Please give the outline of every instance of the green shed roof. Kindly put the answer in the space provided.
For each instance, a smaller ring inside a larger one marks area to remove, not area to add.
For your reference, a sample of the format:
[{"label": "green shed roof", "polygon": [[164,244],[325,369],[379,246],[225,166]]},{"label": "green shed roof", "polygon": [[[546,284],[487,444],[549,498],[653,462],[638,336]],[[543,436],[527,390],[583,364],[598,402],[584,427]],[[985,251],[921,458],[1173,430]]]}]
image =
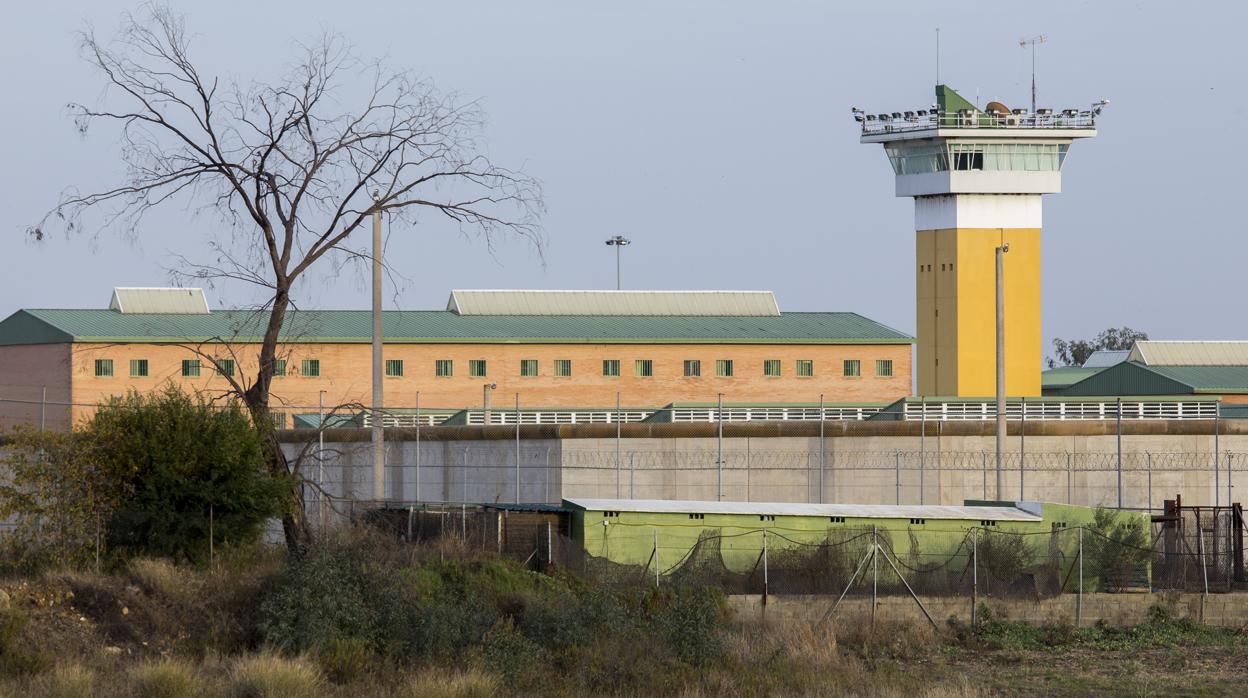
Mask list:
[{"label": "green shed roof", "polygon": [[[793,312],[772,316],[542,316],[460,315],[452,311],[386,311],[383,315],[385,341],[392,343],[675,343],[911,344],[911,336],[851,312]],[[18,311],[0,323],[0,345],[75,342],[162,342],[171,343],[221,341],[260,342],[268,314],[254,311],[218,311],[207,314],[125,314],[110,310],[67,310],[35,309]],[[349,310],[292,310],[283,327],[283,342],[366,343],[371,339],[371,312]]]},{"label": "green shed roof", "polygon": [[1105,368],[1073,366],[1062,366],[1043,371],[1041,375],[1042,390],[1050,390],[1063,388],[1069,386],[1104,370]]},{"label": "green shed roof", "polygon": [[1059,391],[1061,396],[1093,396],[1216,394],[1248,393],[1248,366],[1237,365],[1217,366],[1147,366],[1133,362],[1124,362],[1101,371]]}]

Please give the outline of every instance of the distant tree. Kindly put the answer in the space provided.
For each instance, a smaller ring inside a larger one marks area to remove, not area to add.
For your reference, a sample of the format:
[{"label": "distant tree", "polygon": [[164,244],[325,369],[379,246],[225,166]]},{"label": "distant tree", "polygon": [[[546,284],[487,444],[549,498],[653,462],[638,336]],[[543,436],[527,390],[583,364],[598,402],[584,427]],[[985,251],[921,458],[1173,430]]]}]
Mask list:
[{"label": "distant tree", "polygon": [[1058,338],[1053,339],[1055,358],[1048,358],[1048,364],[1050,368],[1058,366],[1080,366],[1097,350],[1128,350],[1138,341],[1148,340],[1148,334],[1125,326],[1120,328],[1110,328],[1101,332],[1093,340],[1066,340]]},{"label": "distant tree", "polygon": [[[94,124],[110,124],[119,131],[125,179],[113,187],[86,193],[71,190],[28,234],[42,240],[49,223],[79,230],[84,212],[100,209],[104,223],[132,233],[146,211],[169,204],[205,208],[220,215],[230,233],[211,243],[214,260],[206,264],[184,260],[180,274],[194,281],[232,280],[257,285],[268,299],[260,311],[264,317],[255,374],[228,379],[259,425],[267,424],[277,351],[293,306],[292,289],[312,268],[336,270],[346,263],[372,260],[369,248],[354,241],[376,211],[414,228],[420,211],[434,214],[490,241],[496,233],[511,233],[539,244],[540,183],[523,173],[492,164],[479,142],[484,116],[477,104],[437,90],[429,81],[379,63],[358,60],[341,40],[330,36],[301,47],[285,76],[269,83],[235,81],[206,74],[193,56],[183,17],[164,5],[146,4],[138,16],[126,15],[116,39],[105,42],[89,29],[80,36],[83,55],[101,73],[106,89],[98,105],[70,104],[81,133]],[[288,546],[301,549],[309,537],[300,481],[294,478],[284,527]],[[288,461],[271,430],[265,429],[268,468],[276,475],[299,472],[299,461]]]}]

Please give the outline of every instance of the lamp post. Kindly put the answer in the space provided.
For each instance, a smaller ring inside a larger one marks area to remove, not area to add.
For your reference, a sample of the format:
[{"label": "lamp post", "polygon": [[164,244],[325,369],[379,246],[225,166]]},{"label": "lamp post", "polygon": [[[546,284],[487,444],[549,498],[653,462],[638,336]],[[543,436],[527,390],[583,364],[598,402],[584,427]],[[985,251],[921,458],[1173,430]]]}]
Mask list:
[{"label": "lamp post", "polygon": [[620,257],[620,249],[624,246],[631,244],[631,241],[619,235],[617,235],[605,241],[606,245],[615,247],[617,267],[617,290],[621,290]]},{"label": "lamp post", "polygon": [[497,388],[497,383],[485,383],[483,386],[483,418],[482,425],[489,425],[491,414],[491,391]]},{"label": "lamp post", "polygon": [[995,277],[996,305],[995,322],[996,346],[996,500],[1001,501],[1003,493],[1002,449],[1006,428],[1005,342],[1004,319],[1004,286],[1003,255],[1009,251],[1008,243],[995,248]]},{"label": "lamp post", "polygon": [[383,335],[382,312],[382,223],[379,191],[374,190],[373,195],[375,204],[373,212],[372,289],[372,422],[371,434],[372,439],[374,482],[373,499],[379,502],[384,499],[385,492],[384,453],[384,431],[382,412],[384,408],[383,387],[383,363],[382,340]]}]

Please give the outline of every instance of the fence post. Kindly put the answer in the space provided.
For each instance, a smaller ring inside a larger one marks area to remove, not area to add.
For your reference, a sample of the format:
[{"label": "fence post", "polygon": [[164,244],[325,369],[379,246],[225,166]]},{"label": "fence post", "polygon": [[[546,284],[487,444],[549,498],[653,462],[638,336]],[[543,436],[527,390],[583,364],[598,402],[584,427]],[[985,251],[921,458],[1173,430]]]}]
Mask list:
[{"label": "fence post", "polygon": [[919,504],[922,505],[924,501],[924,490],[925,450],[926,415],[925,398],[921,398],[922,409],[921,418],[920,450],[919,469]]},{"label": "fence post", "polygon": [[1146,452],[1147,478],[1147,498],[1148,496],[1147,508],[1150,513],[1152,512],[1152,463],[1151,452]]},{"label": "fence post", "polygon": [[1227,453],[1227,482],[1228,506],[1234,506],[1234,502],[1232,489],[1232,470],[1233,454],[1230,452]]},{"label": "fence post", "polygon": [[630,493],[629,500],[634,499],[635,467],[635,453],[630,452]]},{"label": "fence post", "polygon": [[1020,484],[1019,497],[1020,501],[1025,501],[1025,490],[1024,486],[1025,478],[1025,438],[1026,416],[1026,399],[1022,396],[1020,408]]},{"label": "fence post", "polygon": [[496,529],[496,542],[498,550],[498,554],[501,556],[503,549],[503,512],[499,511],[497,514]]},{"label": "fence post", "polygon": [[622,438],[621,415],[621,393],[617,391],[616,400],[616,411],[615,415],[616,427],[615,459],[616,471],[616,497],[620,498],[621,478],[621,442]]},{"label": "fence post", "polygon": [[1083,526],[1078,527],[1078,580],[1076,610],[1076,619],[1075,624],[1077,628],[1081,625],[1082,609],[1083,577]]},{"label": "fence post", "polygon": [[1209,591],[1208,582],[1208,570],[1204,559],[1203,536],[1203,532],[1200,528],[1199,519],[1197,519],[1198,550],[1199,562],[1201,568],[1203,581],[1203,590],[1201,598],[1200,611],[1200,622],[1204,623],[1205,605]]},{"label": "fence post", "polygon": [[660,575],[659,552],[657,534],[657,528],[653,530],[653,553],[652,557],[654,558],[655,566],[655,581],[656,589],[660,584]]},{"label": "fence post", "polygon": [[874,631],[875,627],[876,611],[878,600],[878,558],[879,548],[877,536],[877,528],[873,524],[872,529],[872,559],[873,575],[872,596],[871,619],[871,626]]},{"label": "fence post", "polygon": [[1066,454],[1067,462],[1067,475],[1068,505],[1073,505],[1073,454],[1069,450]]},{"label": "fence post", "polygon": [[769,587],[768,560],[768,545],[767,530],[764,526],[763,533],[763,585],[762,604],[765,609],[767,604]]},{"label": "fence post", "polygon": [[819,481],[819,490],[818,503],[823,503],[824,499],[824,473],[826,456],[825,453],[825,397],[822,393],[820,396],[819,419],[820,458]]},{"label": "fence post", "polygon": [[420,391],[417,391],[415,397],[415,501],[420,502],[421,447],[420,436],[421,419],[420,412]]},{"label": "fence post", "polygon": [[411,544],[413,537],[413,527],[414,507],[413,505],[409,505],[407,524],[407,542]]},{"label": "fence post", "polygon": [[547,559],[547,563],[548,567],[553,565],[553,546],[552,525],[550,521],[547,521],[546,525],[548,554]]},{"label": "fence post", "polygon": [[44,385],[41,392],[40,428],[41,432],[45,430],[46,422],[47,387]]},{"label": "fence post", "polygon": [[983,497],[986,501],[988,498],[987,489],[988,485],[987,476],[988,471],[987,466],[987,455],[986,451],[981,451],[981,464],[983,483]]},{"label": "fence post", "polygon": [[1214,461],[1213,459],[1215,474],[1215,507],[1220,505],[1220,454],[1219,450],[1220,442],[1220,399],[1215,402],[1214,433]]},{"label": "fence post", "polygon": [[972,569],[973,573],[972,578],[973,582],[972,593],[971,622],[972,626],[976,626],[978,617],[977,611],[978,601],[978,586],[977,563],[977,548],[978,528],[972,528]]},{"label": "fence post", "polygon": [[521,472],[520,468],[521,454],[521,444],[520,440],[521,432],[520,395],[517,391],[515,395],[515,417],[516,421],[515,438],[515,503],[519,504],[521,500]]},{"label": "fence post", "polygon": [[1117,479],[1117,508],[1121,510],[1123,505],[1122,478],[1122,435],[1121,431],[1122,401],[1120,397],[1116,399],[1116,425]]},{"label": "fence post", "polygon": [[717,501],[723,501],[723,485],[722,481],[723,467],[723,393],[718,393],[718,406],[716,415],[717,425]]},{"label": "fence post", "polygon": [[209,510],[209,535],[210,557],[210,568],[215,570],[215,552],[214,529],[214,506],[210,503]]},{"label": "fence post", "polygon": [[895,493],[896,505],[901,505],[900,462],[900,458],[899,451],[895,451]]}]

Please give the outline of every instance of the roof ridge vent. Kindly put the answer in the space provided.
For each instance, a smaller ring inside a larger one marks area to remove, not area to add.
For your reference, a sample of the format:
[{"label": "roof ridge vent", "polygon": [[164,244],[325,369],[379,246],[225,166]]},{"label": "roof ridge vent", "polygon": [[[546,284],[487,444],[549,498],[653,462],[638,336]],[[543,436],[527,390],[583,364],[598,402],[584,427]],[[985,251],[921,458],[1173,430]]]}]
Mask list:
[{"label": "roof ridge vent", "polygon": [[452,290],[446,310],[462,315],[581,316],[699,316],[746,317],[779,316],[780,311],[773,293],[769,291],[711,291],[703,290],[681,291],[539,290]]},{"label": "roof ridge vent", "polygon": [[109,309],[124,314],[209,314],[210,311],[203,288],[155,287],[115,287],[110,300]]}]

